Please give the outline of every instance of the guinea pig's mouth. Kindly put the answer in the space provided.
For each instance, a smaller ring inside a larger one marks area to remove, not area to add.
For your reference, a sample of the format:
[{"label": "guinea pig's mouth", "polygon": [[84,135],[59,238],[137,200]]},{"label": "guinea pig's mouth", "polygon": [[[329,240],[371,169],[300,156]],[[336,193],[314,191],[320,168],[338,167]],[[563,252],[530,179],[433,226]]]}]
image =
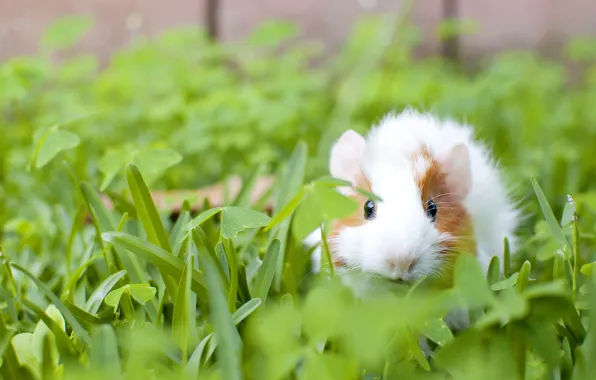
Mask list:
[{"label": "guinea pig's mouth", "polygon": [[395,284],[400,285],[410,285],[410,282],[404,280],[400,278],[400,279],[387,278],[388,281]]}]

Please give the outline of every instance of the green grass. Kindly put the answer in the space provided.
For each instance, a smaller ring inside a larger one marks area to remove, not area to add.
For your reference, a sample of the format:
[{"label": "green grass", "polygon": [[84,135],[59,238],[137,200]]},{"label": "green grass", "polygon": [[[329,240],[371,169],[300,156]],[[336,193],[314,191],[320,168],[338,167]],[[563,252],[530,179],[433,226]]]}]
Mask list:
[{"label": "green grass", "polygon": [[[587,66],[579,84],[569,86],[565,67],[529,52],[511,52],[498,55],[472,75],[440,58],[413,59],[417,31],[404,23],[363,20],[342,51],[312,67],[312,58],[322,58],[316,44],[290,42],[298,32],[291,23],[267,22],[238,44],[213,44],[194,29],[169,31],[155,38],[139,40],[114,55],[109,65],[100,69],[96,57],[68,55],[68,51],[93,23],[77,17],[61,20],[46,32],[37,55],[16,57],[0,65],[0,214],[0,358],[0,375],[5,379],[97,378],[214,379],[590,379],[595,370],[596,339],[593,284],[596,278],[596,193],[594,189],[596,126],[596,44],[587,40],[570,41],[565,56]],[[373,298],[357,302],[330,269],[313,275],[308,251],[300,241],[312,229],[352,210],[355,204],[331,190],[344,182],[326,176],[325,163],[331,141],[348,127],[364,133],[385,112],[411,105],[472,123],[500,161],[527,217],[520,231],[520,254],[510,255],[505,241],[503,262],[494,258],[486,274],[475,261],[464,258],[456,264],[454,288],[439,291],[420,287],[379,291]],[[204,203],[197,214],[186,201],[176,220],[155,206],[150,190],[195,188],[221,180],[232,174],[242,174],[245,188],[219,206]],[[451,332],[441,319],[448,311],[468,307],[473,326],[464,332]],[[267,198],[251,204],[249,195],[258,175],[271,173],[276,180]],[[420,335],[428,337],[434,354],[425,358],[417,343]],[[108,211],[99,194],[108,194],[115,208]],[[391,44],[379,44],[379,35],[393,34]],[[272,214],[266,213],[265,201],[273,205]],[[59,63],[53,59],[57,53],[67,58]]]}]

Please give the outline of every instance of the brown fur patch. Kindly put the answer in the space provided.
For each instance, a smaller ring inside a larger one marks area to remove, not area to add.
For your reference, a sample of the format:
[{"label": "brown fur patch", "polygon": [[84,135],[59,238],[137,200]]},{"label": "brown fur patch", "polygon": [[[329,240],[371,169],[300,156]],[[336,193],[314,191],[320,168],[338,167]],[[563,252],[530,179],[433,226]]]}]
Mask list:
[{"label": "brown fur patch", "polygon": [[[422,147],[420,151],[415,154],[413,158],[415,160],[421,157],[428,163],[428,170],[417,178],[416,181],[421,193],[421,205],[426,212],[426,202],[431,198],[435,203],[438,210],[435,223],[438,230],[442,233],[448,233],[455,238],[462,237],[460,243],[464,243],[464,241],[473,241],[473,236],[471,232],[471,222],[468,214],[459,200],[451,191],[447,185],[446,177],[447,175],[441,165],[432,155],[427,147]],[[446,242],[444,245],[446,249],[452,248],[456,248],[456,242]],[[473,248],[469,251],[472,253],[476,250],[474,246],[458,246],[461,250]]]},{"label": "brown fur patch", "polygon": [[437,207],[437,212],[435,225],[439,232],[448,234],[454,239],[443,243],[441,253],[445,255],[446,263],[443,267],[443,276],[435,281],[439,287],[450,287],[452,283],[454,266],[457,256],[450,253],[463,253],[476,255],[476,247],[473,232],[473,228],[470,217],[456,195],[452,193],[447,184],[446,178],[447,174],[441,164],[435,158],[427,147],[424,146],[412,156],[413,162],[421,158],[427,163],[428,169],[416,178],[416,182],[421,193],[421,206],[426,213],[426,204],[429,199],[433,200]]}]

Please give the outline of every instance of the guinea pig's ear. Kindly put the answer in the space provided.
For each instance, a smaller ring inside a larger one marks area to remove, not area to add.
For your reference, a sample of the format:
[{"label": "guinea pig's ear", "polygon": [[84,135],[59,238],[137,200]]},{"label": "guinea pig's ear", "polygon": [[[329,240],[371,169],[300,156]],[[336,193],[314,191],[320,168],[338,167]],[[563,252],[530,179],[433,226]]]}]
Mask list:
[{"label": "guinea pig's ear", "polygon": [[352,130],[348,130],[335,142],[331,150],[329,168],[331,176],[354,183],[361,170],[361,165],[366,145],[364,137]]},{"label": "guinea pig's ear", "polygon": [[469,151],[467,147],[464,143],[456,144],[446,155],[439,159],[446,175],[446,184],[452,193],[454,193],[459,199],[463,199],[468,194],[471,184],[471,173]]}]

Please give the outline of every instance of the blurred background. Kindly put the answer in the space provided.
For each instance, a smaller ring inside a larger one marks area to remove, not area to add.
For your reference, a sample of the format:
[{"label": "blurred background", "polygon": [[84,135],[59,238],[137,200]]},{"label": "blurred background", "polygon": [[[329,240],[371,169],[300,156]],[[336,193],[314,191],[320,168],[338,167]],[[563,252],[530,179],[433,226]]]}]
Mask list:
[{"label": "blurred background", "polygon": [[[76,48],[76,52],[97,54],[105,60],[115,51],[129,44],[132,38],[140,34],[152,36],[171,28],[200,25],[207,28],[217,40],[228,41],[243,39],[262,23],[274,19],[295,23],[303,36],[323,42],[328,53],[336,52],[345,42],[355,24],[364,17],[397,12],[407,2],[402,0],[339,0],[317,1],[313,0],[293,1],[259,0],[173,0],[165,2],[154,0],[78,0],[15,1],[1,0],[0,5],[0,58],[5,59],[14,55],[35,53],[44,30],[58,17],[74,14],[86,14],[94,17],[95,25]],[[466,60],[476,60],[504,49],[527,48],[554,56],[561,56],[560,49],[570,38],[594,35],[596,31],[596,3],[583,0],[571,0],[564,3],[553,0],[502,1],[474,0],[426,0],[414,2],[409,18],[422,32],[421,51],[426,55],[446,53],[445,43],[437,36],[437,28],[443,20],[457,18],[473,24],[473,31],[457,37],[457,53],[448,53]]]},{"label": "blurred background", "polygon": [[[269,0],[76,0],[0,0],[0,126],[4,132],[0,138],[2,219],[10,231],[30,231],[40,218],[48,222],[63,208],[75,207],[73,190],[65,188],[74,175],[118,199],[126,193],[125,165],[136,162],[153,189],[193,189],[219,182],[231,175],[274,174],[286,163],[299,139],[307,143],[309,151],[307,178],[324,173],[330,143],[348,127],[364,133],[383,113],[411,106],[472,123],[493,150],[522,200],[531,200],[527,211],[537,211],[529,178],[536,176],[557,212],[564,205],[566,194],[573,194],[580,204],[596,209],[593,153],[596,143],[596,2],[581,0],[539,0],[515,1],[446,0],[402,1],[378,0],[277,1]],[[526,232],[533,233],[535,219],[531,217]],[[24,200],[36,205],[23,207]]]}]

